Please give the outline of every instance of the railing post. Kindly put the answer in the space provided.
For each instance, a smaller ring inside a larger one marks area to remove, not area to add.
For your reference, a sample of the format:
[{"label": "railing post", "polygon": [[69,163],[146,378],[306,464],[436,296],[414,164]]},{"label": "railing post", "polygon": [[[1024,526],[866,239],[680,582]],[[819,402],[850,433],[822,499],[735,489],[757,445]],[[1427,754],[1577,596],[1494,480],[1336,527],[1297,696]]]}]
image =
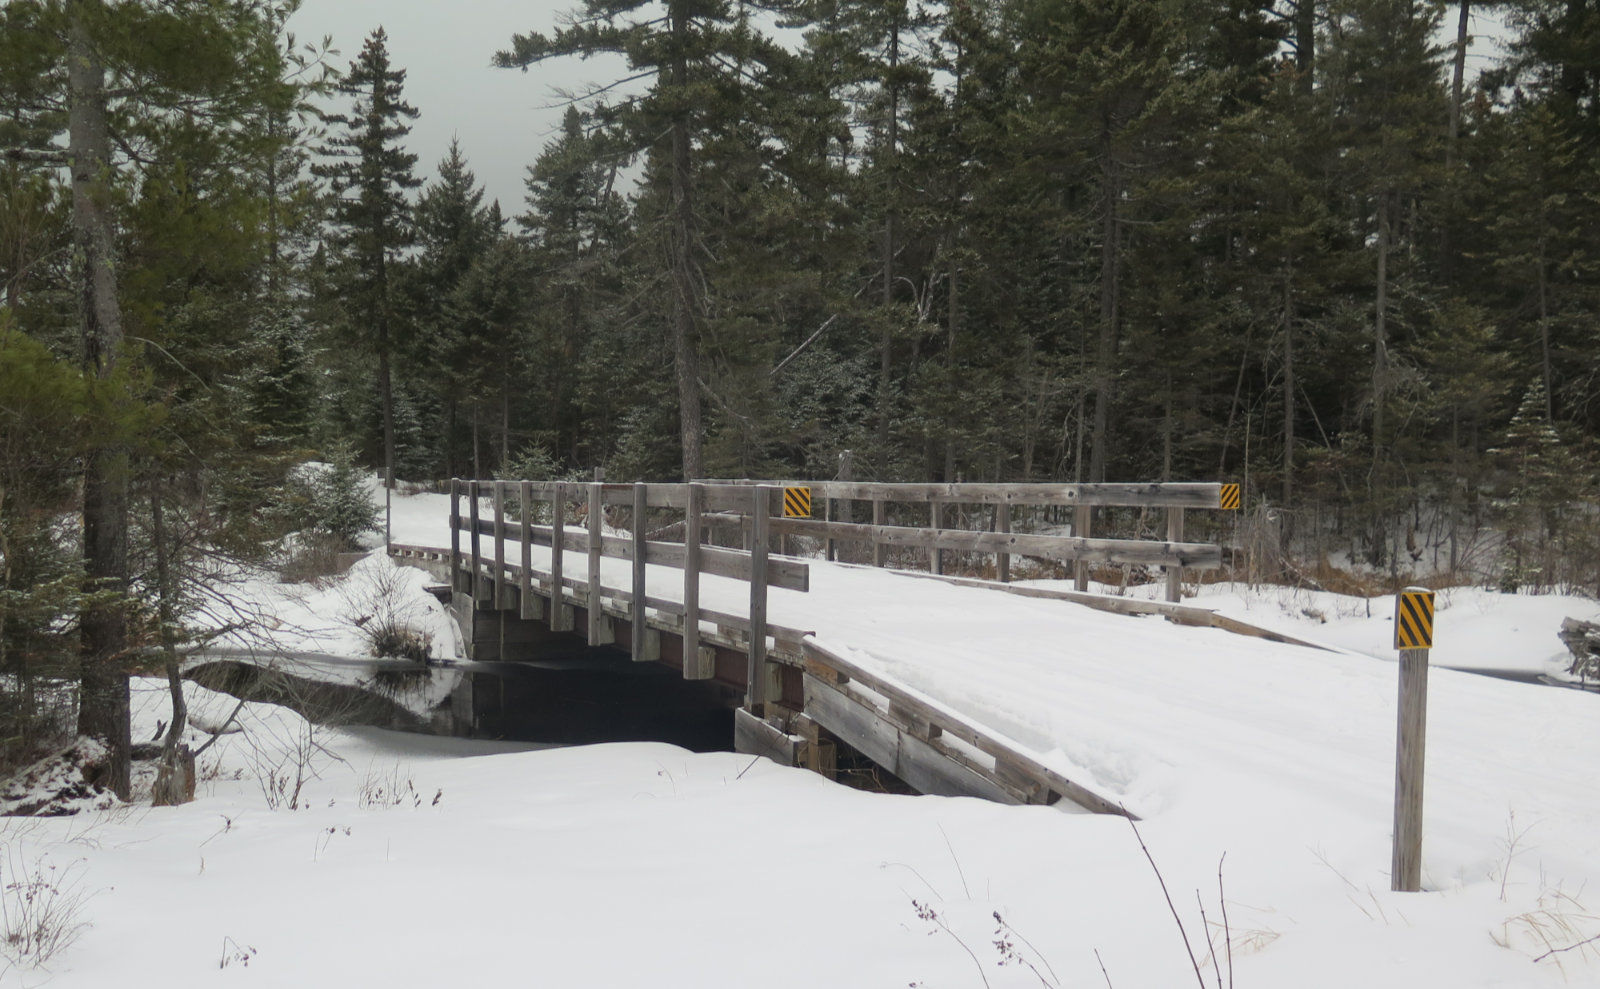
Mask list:
[{"label": "railing post", "polygon": [[[607,619],[603,611],[602,602],[601,564],[603,544],[603,486],[598,480],[588,486],[587,589],[587,643],[592,646],[607,644],[613,641]],[[601,476],[597,468],[596,477]]]},{"label": "railing post", "polygon": [[495,561],[493,595],[496,610],[504,608],[506,603],[505,574],[505,524],[504,481],[496,480],[492,484],[494,519]]},{"label": "railing post", "polygon": [[564,601],[563,576],[565,511],[564,495],[565,485],[557,482],[553,488],[552,508],[551,609],[548,625],[552,631],[568,631]]},{"label": "railing post", "polygon": [[[1078,538],[1091,538],[1091,533],[1093,507],[1087,504],[1076,505],[1073,535]],[[1089,579],[1089,566],[1088,561],[1081,558],[1075,561],[1075,587],[1080,592],[1087,591]]]},{"label": "railing post", "polygon": [[714,673],[713,665],[701,654],[699,631],[699,580],[702,557],[701,543],[705,494],[703,485],[690,483],[688,489],[685,522],[685,545],[682,646],[682,672],[685,679],[709,679]]},{"label": "railing post", "polygon": [[532,538],[533,514],[532,485],[530,481],[519,481],[519,498],[521,510],[521,572],[519,576],[520,600],[519,617],[523,619],[542,618],[545,612],[535,592],[532,562]]},{"label": "railing post", "polygon": [[[825,559],[829,562],[834,562],[836,558],[836,539],[830,534],[825,541]],[[824,498],[824,520],[831,523],[834,518],[834,500],[830,498]]]},{"label": "railing post", "polygon": [[942,551],[937,542],[939,531],[942,527],[942,517],[944,513],[944,503],[938,500],[931,500],[930,505],[930,525],[935,541],[930,548],[929,554],[930,572],[936,575],[944,574]]},{"label": "railing post", "polygon": [[772,495],[776,488],[758,484],[755,489],[752,517],[752,539],[749,618],[750,624],[750,639],[748,648],[746,709],[759,716],[763,714],[766,701],[766,665],[768,549]]},{"label": "railing post", "polygon": [[647,547],[646,543],[647,495],[647,485],[637,482],[633,487],[632,530],[632,603],[630,615],[631,633],[630,654],[635,661],[645,659],[647,578],[646,565]]},{"label": "railing post", "polygon": [[[887,546],[881,542],[878,533],[874,532],[872,539],[872,551],[873,565],[880,568],[885,566],[887,559]],[[885,504],[883,498],[873,498],[873,527],[880,527],[884,525],[886,517]]]},{"label": "railing post", "polygon": [[[1169,543],[1181,543],[1184,537],[1184,509],[1180,507],[1168,507],[1167,539]],[[1182,581],[1183,569],[1181,565],[1167,566],[1167,576],[1166,599],[1170,602],[1180,602],[1182,598]]]},{"label": "railing post", "polygon": [[[996,530],[1001,533],[1009,534],[1011,530],[1011,507],[1009,502],[1004,502],[996,506]],[[1002,551],[996,553],[996,567],[998,580],[1003,583],[1010,582],[1010,554]]]},{"label": "railing post", "polygon": [[450,567],[452,591],[463,590],[460,571],[461,563],[460,528],[460,479],[452,478],[450,484],[450,518],[451,534]]},{"label": "railing post", "polygon": [[474,478],[468,484],[470,531],[469,536],[472,570],[472,595],[475,609],[484,596],[483,585],[480,522],[480,482]]}]

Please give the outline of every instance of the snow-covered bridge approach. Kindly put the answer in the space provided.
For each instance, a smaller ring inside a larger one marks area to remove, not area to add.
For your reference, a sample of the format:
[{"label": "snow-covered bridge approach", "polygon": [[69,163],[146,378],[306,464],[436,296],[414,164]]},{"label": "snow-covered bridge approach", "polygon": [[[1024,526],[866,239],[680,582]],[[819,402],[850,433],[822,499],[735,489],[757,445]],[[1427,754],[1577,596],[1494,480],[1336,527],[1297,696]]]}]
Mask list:
[{"label": "snow-covered bridge approach", "polygon": [[[1012,553],[1076,563],[1081,586],[1090,562],[1165,566],[1169,598],[1179,598],[1184,567],[1217,567],[1218,547],[1182,541],[1184,511],[1219,509],[1231,495],[1220,485],[914,485],[724,482],[682,485],[455,482],[451,490],[448,546],[396,542],[392,556],[431,564],[450,580],[456,616],[472,659],[528,659],[563,642],[613,648],[679,669],[687,679],[715,680],[742,696],[735,720],[735,747],[826,772],[841,741],[922,792],[973,795],[1011,803],[1072,803],[1097,812],[1140,814],[1136,764],[1149,741],[1196,735],[1186,709],[1210,723],[1218,710],[1203,664],[1192,659],[1197,643],[1236,662],[1285,663],[1285,645],[1302,654],[1312,648],[1191,606],[944,576],[945,552],[993,553],[996,572],[1005,577]],[[1168,540],[1096,539],[1088,535],[1094,505],[1164,514]],[[1072,535],[1011,532],[1018,507],[1072,515]],[[816,557],[837,558],[851,539],[874,567],[769,552],[773,541],[811,537]],[[883,569],[891,550],[926,556],[927,573]],[[961,506],[980,506],[968,518],[988,531],[945,526]],[[823,519],[794,518],[797,493],[802,504],[815,497]],[[1180,703],[1152,703],[1156,683]],[[852,507],[871,512],[872,523],[854,523]]]}]

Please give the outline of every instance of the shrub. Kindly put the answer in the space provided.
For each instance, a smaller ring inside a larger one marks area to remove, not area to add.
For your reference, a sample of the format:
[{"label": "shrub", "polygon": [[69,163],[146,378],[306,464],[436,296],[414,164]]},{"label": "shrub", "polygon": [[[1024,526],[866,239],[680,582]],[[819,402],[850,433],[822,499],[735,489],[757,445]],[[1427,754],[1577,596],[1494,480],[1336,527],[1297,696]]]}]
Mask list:
[{"label": "shrub", "polygon": [[368,490],[366,473],[355,464],[349,449],[335,449],[326,464],[304,464],[296,471],[292,481],[302,520],[307,530],[331,538],[340,550],[359,549],[359,536],[380,530],[381,512]]}]

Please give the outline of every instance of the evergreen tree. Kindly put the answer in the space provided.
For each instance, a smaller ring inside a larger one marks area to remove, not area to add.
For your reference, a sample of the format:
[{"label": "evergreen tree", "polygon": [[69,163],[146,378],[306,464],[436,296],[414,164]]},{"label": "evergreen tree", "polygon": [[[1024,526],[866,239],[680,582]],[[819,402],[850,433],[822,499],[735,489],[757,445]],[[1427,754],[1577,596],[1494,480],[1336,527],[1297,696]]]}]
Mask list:
[{"label": "evergreen tree", "polygon": [[[281,102],[289,92],[278,77],[279,58],[265,3],[219,4],[203,0],[108,3],[98,0],[34,0],[4,9],[0,103],[7,107],[5,158],[34,167],[69,169],[71,185],[71,297],[77,299],[78,357],[91,382],[91,407],[115,408],[104,401],[130,398],[127,381],[137,380],[138,351],[126,345],[124,297],[128,273],[118,241],[120,207],[142,168],[180,171],[179,157],[216,155],[223,147],[243,148],[239,125],[266,105]],[[91,434],[102,439],[85,450],[82,507],[86,604],[80,620],[82,643],[80,731],[103,741],[111,753],[106,783],[124,797],[129,789],[128,692],[126,657],[131,646],[126,607],[113,601],[132,590],[129,550],[129,490],[134,472],[128,433],[112,429]]]},{"label": "evergreen tree", "polygon": [[395,440],[392,360],[397,348],[398,323],[394,280],[390,274],[402,250],[414,242],[407,191],[421,184],[412,171],[417,157],[401,149],[398,141],[411,131],[407,121],[417,118],[418,111],[403,100],[404,70],[391,67],[386,34],[381,27],[368,36],[361,53],[335,88],[351,100],[350,112],[327,117],[336,130],[320,150],[327,160],[312,170],[327,179],[334,198],[330,212],[345,321],[377,363],[377,386],[383,425],[382,451],[385,487],[393,489],[395,479]]},{"label": "evergreen tree", "polygon": [[650,173],[665,189],[659,215],[660,233],[653,243],[663,245],[670,304],[669,330],[676,382],[683,477],[698,477],[704,474],[701,349],[707,304],[702,266],[704,220],[696,205],[702,190],[697,174],[709,125],[756,77],[765,61],[782,58],[781,50],[755,32],[749,13],[759,5],[694,0],[666,0],[664,19],[646,16],[647,0],[589,0],[570,24],[549,36],[535,33],[513,36],[511,48],[496,55],[498,66],[523,68],[552,58],[613,53],[626,57],[633,75],[652,79],[647,95],[592,111],[615,124],[627,147],[648,152]]},{"label": "evergreen tree", "polygon": [[420,194],[415,211],[418,252],[414,265],[408,268],[407,292],[419,333],[413,350],[430,372],[428,385],[436,390],[444,408],[443,436],[444,475],[456,476],[457,417],[462,402],[472,400],[472,353],[469,337],[452,311],[452,299],[468,273],[491,245],[494,235],[483,200],[484,194],[455,140],[439,165],[436,179]]}]

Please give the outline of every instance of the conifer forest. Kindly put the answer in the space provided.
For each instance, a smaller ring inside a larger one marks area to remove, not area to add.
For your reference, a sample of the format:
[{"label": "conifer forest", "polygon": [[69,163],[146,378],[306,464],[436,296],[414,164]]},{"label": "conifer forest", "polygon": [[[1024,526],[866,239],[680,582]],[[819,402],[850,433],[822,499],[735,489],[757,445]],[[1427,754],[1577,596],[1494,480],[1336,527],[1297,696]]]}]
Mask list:
[{"label": "conifer forest", "polygon": [[[1231,481],[1245,485],[1245,509],[1228,528],[1190,536],[1269,549],[1286,579],[1434,574],[1513,590],[1600,591],[1595,439],[1600,435],[1600,5],[1578,0],[920,0],[579,0],[557,31],[516,33],[462,72],[493,72],[620,52],[623,74],[575,97],[514,202],[488,201],[471,164],[499,149],[455,146],[441,162],[421,161],[404,146],[417,106],[379,28],[337,57],[294,33],[298,0],[7,0],[0,14],[0,659],[7,672],[75,670],[83,734],[126,741],[128,660],[171,669],[217,574],[328,518],[297,465],[318,460],[417,485],[452,477],[638,480],[743,477],[924,481]],[[25,745],[38,703],[7,700],[4,745]],[[1499,39],[1469,64],[1469,32],[1492,23]]]}]

